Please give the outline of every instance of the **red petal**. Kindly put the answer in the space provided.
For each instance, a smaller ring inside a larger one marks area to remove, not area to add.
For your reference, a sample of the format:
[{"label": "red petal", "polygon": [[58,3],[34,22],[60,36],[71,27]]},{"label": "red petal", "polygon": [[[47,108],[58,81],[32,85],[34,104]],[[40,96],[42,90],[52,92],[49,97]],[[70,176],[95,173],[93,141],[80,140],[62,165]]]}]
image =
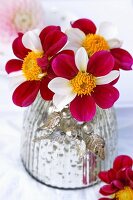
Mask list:
[{"label": "red petal", "polygon": [[127,168],[122,168],[124,169],[119,170],[117,173],[116,179],[120,181],[125,185],[128,185],[128,179],[126,173]]},{"label": "red petal", "polygon": [[56,77],[56,75],[53,70],[51,66],[52,65],[50,65],[47,70],[48,76],[50,80]]},{"label": "red petal", "polygon": [[126,171],[126,176],[128,181],[128,185],[133,189],[133,170],[131,168],[127,168]]},{"label": "red petal", "polygon": [[126,174],[129,184],[128,184],[133,190],[133,172],[131,168],[129,168],[126,170]]},{"label": "red petal", "polygon": [[114,59],[110,52],[106,51],[100,51],[98,52],[97,52],[90,57],[90,60],[89,60],[87,69],[89,73],[90,73],[97,77],[106,75],[113,69],[114,65]]},{"label": "red petal", "polygon": [[111,85],[107,84],[109,85],[99,85],[95,87],[97,88],[94,88],[94,92],[92,94],[93,98],[94,98],[97,105],[102,108],[105,109],[112,107],[113,105],[119,97],[119,93],[117,89]]},{"label": "red petal", "polygon": [[6,63],[6,67],[5,68],[7,73],[9,74],[9,73],[21,70],[22,68],[23,61],[17,59],[14,59],[10,60]]},{"label": "red petal", "polygon": [[124,70],[132,70],[131,65],[132,67],[133,62],[133,58],[132,57],[126,50],[119,48],[113,48],[115,49],[111,49],[111,52],[120,68]]},{"label": "red petal", "polygon": [[19,34],[19,35],[14,41],[12,45],[13,51],[15,55],[16,56],[21,59],[24,59],[30,50],[25,48],[22,42],[22,38],[23,34]]},{"label": "red petal", "polygon": [[110,184],[114,179],[115,181],[116,175],[116,174],[114,170],[112,169],[108,170],[110,171],[103,171],[98,174],[99,178],[104,182],[108,184]]},{"label": "red petal", "polygon": [[17,87],[13,94],[13,97],[12,97],[14,104],[16,104],[18,106],[22,107],[26,107],[32,104],[34,101],[38,93],[40,86],[40,81],[27,81],[23,83]]},{"label": "red petal", "polygon": [[115,187],[119,189],[123,189],[124,187],[124,185],[118,180],[114,180],[112,183]]},{"label": "red petal", "polygon": [[50,32],[44,40],[43,44],[43,48],[46,56],[47,55],[49,57],[53,56],[55,54],[60,50],[61,50],[66,43],[67,42],[67,38],[66,34],[62,33],[64,32],[58,31],[53,31],[51,32]]},{"label": "red petal", "polygon": [[99,192],[103,195],[107,196],[110,195],[111,195],[117,192],[118,190],[118,188],[117,188],[112,185],[103,185],[105,186],[101,187]]},{"label": "red petal", "polygon": [[115,160],[114,159],[113,168],[117,171],[118,171],[123,168],[125,168],[132,167],[133,163],[132,158],[128,157],[130,156],[123,155],[118,156]]},{"label": "red petal", "polygon": [[43,46],[43,42],[47,35],[51,32],[58,30],[60,31],[61,30],[59,26],[57,26],[51,25],[53,26],[48,26],[44,28],[41,32],[39,36],[42,44]]},{"label": "red petal", "polygon": [[40,58],[37,59],[37,64],[41,67],[43,71],[46,71],[49,65],[49,61],[47,57],[45,55],[44,57]]},{"label": "red petal", "polygon": [[92,97],[88,95],[83,95],[82,97],[80,96],[76,96],[76,97],[70,104],[70,110],[72,115],[75,119],[79,121],[86,122],[92,120],[96,112],[96,106],[94,101]]},{"label": "red petal", "polygon": [[51,80],[47,77],[44,77],[41,82],[40,89],[40,93],[43,99],[46,100],[52,100],[53,96],[54,93],[48,88],[48,84],[50,81]]},{"label": "red petal", "polygon": [[85,18],[81,18],[83,19],[79,19],[72,23],[71,24],[72,27],[74,28],[78,28],[82,31],[87,35],[87,34],[92,33],[94,34],[96,31],[96,27],[94,23],[90,20]]},{"label": "red petal", "polygon": [[69,50],[65,50],[61,52],[53,59],[52,64],[52,66],[53,70],[56,75],[70,80],[71,79],[78,73],[78,70],[76,66],[74,56],[74,52]]}]

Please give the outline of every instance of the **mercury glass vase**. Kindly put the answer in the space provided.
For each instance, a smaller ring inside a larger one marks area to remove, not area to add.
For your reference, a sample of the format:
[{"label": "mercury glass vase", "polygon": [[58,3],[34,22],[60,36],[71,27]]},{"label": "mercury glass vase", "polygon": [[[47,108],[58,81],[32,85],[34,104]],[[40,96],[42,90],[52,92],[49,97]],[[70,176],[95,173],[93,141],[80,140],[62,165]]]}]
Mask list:
[{"label": "mercury glass vase", "polygon": [[[94,118],[91,122],[86,123],[84,127],[80,128],[81,124],[75,120],[71,117],[70,113],[69,113],[61,117],[62,125],[60,129],[55,128],[52,134],[48,137],[43,137],[49,133],[49,129],[42,130],[38,131],[53,111],[54,107],[52,102],[47,102],[43,100],[39,95],[35,101],[25,112],[23,124],[23,131],[21,143],[21,157],[24,165],[26,169],[34,178],[42,183],[52,187],[63,189],[74,189],[83,188],[91,186],[95,184],[99,181],[97,174],[102,170],[106,170],[111,168],[114,159],[117,153],[117,126],[115,112],[113,108],[104,110],[98,107],[97,112]],[[63,140],[64,136],[63,132],[65,128],[73,126],[73,121],[77,126],[74,132],[84,131],[87,135],[91,126],[92,131],[105,139],[105,158],[106,159],[102,160],[97,156],[88,150],[85,155],[81,156],[78,151],[78,147],[82,149],[83,141],[79,139],[67,140]],[[42,138],[37,140],[34,138]]]}]

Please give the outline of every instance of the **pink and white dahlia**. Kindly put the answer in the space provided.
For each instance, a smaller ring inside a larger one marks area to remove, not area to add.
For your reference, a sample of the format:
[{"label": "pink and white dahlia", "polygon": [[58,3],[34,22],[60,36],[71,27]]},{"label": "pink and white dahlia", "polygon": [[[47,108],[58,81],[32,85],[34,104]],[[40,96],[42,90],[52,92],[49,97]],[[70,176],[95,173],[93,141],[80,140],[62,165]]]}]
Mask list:
[{"label": "pink and white dahlia", "polygon": [[115,70],[112,71],[114,64],[114,59],[110,52],[106,51],[100,51],[92,55],[88,61],[88,54],[82,46],[76,53],[74,56],[74,52],[70,50],[65,50],[61,52],[53,59],[52,64],[52,68],[54,72],[58,77],[51,80],[48,85],[49,89],[55,93],[53,97],[53,103],[57,109],[61,110],[63,108],[68,104],[70,104],[70,111],[72,115],[76,120],[81,121],[87,121],[91,120],[94,116],[96,112],[96,105],[104,109],[112,107],[114,103],[118,98],[119,94],[118,90],[109,83],[116,79],[119,75],[119,71]]},{"label": "pink and white dahlia", "polygon": [[24,33],[30,30],[37,28],[42,28],[44,24],[44,19],[43,14],[44,16],[42,5],[38,0],[10,0],[6,1],[2,1],[0,5],[0,25],[1,29],[0,34],[0,38],[5,40],[14,38],[16,37],[18,32],[20,32]]},{"label": "pink and white dahlia", "polygon": [[99,51],[104,50],[110,51],[113,56],[115,59],[115,68],[118,69],[120,68],[124,70],[131,70],[131,67],[133,63],[133,59],[131,55],[125,50],[121,48],[122,44],[122,42],[118,37],[118,31],[116,27],[111,23],[109,22],[102,22],[100,26],[97,30],[96,26],[91,20],[87,19],[79,19],[72,23],[71,24],[72,28],[69,29],[65,32],[68,36],[69,42],[65,48],[68,49],[74,50],[76,52],[80,47],[84,47],[89,57],[93,55],[95,53]]},{"label": "pink and white dahlia", "polygon": [[48,88],[48,84],[51,79],[54,75],[50,64],[52,58],[59,50],[63,48],[67,41],[67,36],[61,32],[60,27],[54,26],[48,26],[41,31],[35,30],[27,32],[23,35],[24,34],[19,34],[19,36],[14,40],[13,45],[13,53],[20,59],[13,59],[8,61],[6,65],[6,70],[9,74],[11,87],[15,89],[13,93],[13,102],[17,105],[23,107],[32,104],[36,97],[39,91],[41,95],[44,100],[52,100],[53,92]]}]

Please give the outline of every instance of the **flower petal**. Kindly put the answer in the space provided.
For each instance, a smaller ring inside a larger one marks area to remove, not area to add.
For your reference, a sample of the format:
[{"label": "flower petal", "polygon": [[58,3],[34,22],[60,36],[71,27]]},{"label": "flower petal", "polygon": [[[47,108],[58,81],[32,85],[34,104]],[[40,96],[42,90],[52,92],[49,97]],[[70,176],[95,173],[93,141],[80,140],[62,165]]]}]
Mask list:
[{"label": "flower petal", "polygon": [[73,90],[69,82],[70,81],[64,78],[58,77],[57,77],[53,79],[49,82],[48,87],[48,88],[56,94],[63,95],[65,92],[65,95],[67,95],[71,94]]},{"label": "flower petal", "polygon": [[118,171],[123,168],[125,168],[132,167],[133,165],[133,161],[131,157],[125,155],[121,155],[119,156],[114,160],[113,167],[116,171]]},{"label": "flower petal", "polygon": [[24,46],[22,42],[22,38],[23,34],[19,34],[19,36],[13,41],[12,48],[15,55],[16,56],[21,59],[24,59],[30,50],[24,47]]},{"label": "flower petal", "polygon": [[87,71],[97,77],[106,75],[113,69],[114,65],[114,59],[110,52],[106,51],[101,51],[97,52],[90,57],[87,68]]},{"label": "flower petal", "polygon": [[130,168],[129,167],[126,171],[126,176],[129,182],[129,186],[133,189],[133,170]]},{"label": "flower petal", "polygon": [[74,52],[69,50],[65,50],[61,52],[53,59],[53,60],[51,64],[52,66],[52,68],[55,74],[58,76],[69,79],[69,80],[73,78],[78,72],[78,70],[75,63],[74,56]]},{"label": "flower petal", "polygon": [[112,180],[112,184],[117,188],[120,190],[124,188],[124,187],[123,183],[118,180],[114,180],[113,182]]},{"label": "flower petal", "polygon": [[105,195],[106,196],[111,195],[117,192],[119,189],[117,188],[112,185],[103,185],[105,186],[101,187],[99,192],[103,195]]},{"label": "flower petal", "polygon": [[76,96],[76,94],[74,93],[72,93],[68,95],[63,95],[65,96],[56,94],[53,96],[53,103],[60,112],[67,104],[69,104]]},{"label": "flower petal", "polygon": [[6,67],[5,68],[7,73],[9,74],[9,73],[21,70],[22,68],[23,61],[21,60],[15,59],[11,59],[13,60],[9,60],[6,64]]},{"label": "flower petal", "polygon": [[80,29],[76,28],[69,28],[71,29],[67,29],[66,32],[66,33],[68,37],[69,42],[74,44],[75,47],[76,44],[80,45],[81,48],[82,44],[82,43],[85,37],[86,37],[84,33],[84,31],[83,33]]},{"label": "flower petal", "polygon": [[120,67],[121,69],[126,70],[132,70],[131,66],[133,65],[133,59],[131,55],[125,50],[120,48],[114,48],[116,49],[111,49],[111,53],[114,57],[116,62]]},{"label": "flower petal", "polygon": [[123,42],[117,39],[109,39],[111,40],[107,40],[108,46],[109,44],[110,49],[116,48],[120,48],[121,47]]},{"label": "flower petal", "polygon": [[54,94],[48,87],[48,83],[49,85],[50,79],[48,77],[44,77],[41,81],[40,87],[40,91],[41,97],[45,100],[49,100],[47,101],[52,100]]},{"label": "flower petal", "polygon": [[128,185],[128,180],[127,179],[126,172],[128,168],[123,168],[115,172],[118,173],[116,175],[116,179],[120,181],[125,185]]},{"label": "flower petal", "polygon": [[100,77],[97,77],[96,80],[96,85],[100,85],[107,84],[113,81],[119,77],[120,73],[118,70],[114,70],[112,71],[108,74],[104,76]]},{"label": "flower petal", "polygon": [[66,34],[62,33],[64,32],[58,31],[53,31],[49,33],[44,40],[43,44],[43,48],[44,52],[48,57],[52,57],[53,56],[59,51],[63,48],[67,41],[67,37]]},{"label": "flower petal", "polygon": [[88,56],[86,51],[82,46],[77,52],[75,56],[75,61],[76,65],[80,72],[81,71],[82,71],[86,72],[87,68],[88,60]]},{"label": "flower petal", "polygon": [[93,35],[96,31],[96,27],[94,23],[90,20],[85,18],[81,18],[83,19],[79,19],[75,21],[72,23],[71,24],[72,27],[74,28],[78,28],[83,31],[86,35],[90,33],[93,33]]},{"label": "flower petal", "polygon": [[76,54],[77,50],[81,47],[81,44],[72,42],[68,42],[63,48],[63,50],[73,50]]},{"label": "flower petal", "polygon": [[40,81],[27,81],[23,83],[17,87],[13,94],[13,97],[12,97],[14,104],[16,104],[18,106],[22,107],[26,107],[32,104],[34,101],[38,93],[40,86]]},{"label": "flower petal", "polygon": [[94,88],[94,92],[92,94],[93,98],[94,98],[97,105],[101,108],[106,109],[112,107],[113,105],[119,97],[119,93],[117,89],[111,85],[107,84],[109,85],[99,85],[95,87],[97,88]]},{"label": "flower petal", "polygon": [[94,101],[92,97],[88,95],[83,95],[82,97],[80,96],[76,96],[76,97],[70,104],[70,111],[72,115],[76,120],[84,122],[88,122],[88,121],[92,120],[96,112],[96,106]]},{"label": "flower petal", "polygon": [[45,54],[42,58],[38,58],[37,60],[37,64],[41,67],[43,71],[47,71],[48,65],[49,67],[49,61],[47,56],[46,58]]},{"label": "flower petal", "polygon": [[116,175],[115,170],[111,169],[108,171],[101,171],[98,175],[99,178],[104,182],[108,184],[110,184],[114,179],[115,181]]},{"label": "flower petal", "polygon": [[110,22],[105,22],[101,23],[99,28],[97,32],[97,34],[101,35],[102,36],[107,40],[115,38],[117,38],[118,32],[118,30],[116,26]]},{"label": "flower petal", "polygon": [[24,76],[22,71],[16,71],[18,72],[13,72],[9,74],[9,86],[12,91],[13,91],[21,84],[26,81],[27,81],[25,77]]},{"label": "flower petal", "polygon": [[38,29],[34,29],[34,30],[26,32],[23,36],[22,38],[22,42],[25,47],[33,51],[37,51],[41,52],[43,51],[41,43],[39,36],[40,32]]},{"label": "flower petal", "polygon": [[43,42],[44,40],[50,32],[52,32],[56,30],[60,30],[59,31],[62,29],[58,26],[50,25],[52,26],[48,26],[44,28],[41,32],[39,36],[42,44],[43,46]]}]

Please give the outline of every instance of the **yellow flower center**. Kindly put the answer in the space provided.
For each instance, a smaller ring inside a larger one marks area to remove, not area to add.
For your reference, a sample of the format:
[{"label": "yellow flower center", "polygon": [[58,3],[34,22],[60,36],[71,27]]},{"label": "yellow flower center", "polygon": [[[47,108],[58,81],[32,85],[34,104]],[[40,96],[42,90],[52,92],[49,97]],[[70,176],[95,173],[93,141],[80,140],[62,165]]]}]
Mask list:
[{"label": "yellow flower center", "polygon": [[86,72],[82,72],[80,71],[71,81],[70,79],[70,83],[73,89],[73,92],[77,93],[77,95],[90,95],[93,90],[96,86],[96,79],[93,75]]},{"label": "yellow flower center", "polygon": [[119,191],[115,194],[115,199],[118,200],[133,200],[133,189],[132,189],[129,187],[124,187],[124,189]]},{"label": "yellow flower center", "polygon": [[43,73],[41,68],[38,66],[37,61],[38,58],[42,58],[43,54],[42,52],[35,52],[31,51],[33,52],[29,52],[27,56],[25,58],[23,62],[22,69],[23,72],[25,77],[26,77],[26,79],[30,81],[37,80],[41,80],[42,78],[43,77],[47,75],[47,73]]},{"label": "yellow flower center", "polygon": [[84,40],[82,44],[82,45],[86,50],[89,56],[90,56],[97,52],[97,51],[104,50],[109,50],[109,47],[107,42],[104,38],[104,37],[101,36],[96,34],[88,34]]}]

